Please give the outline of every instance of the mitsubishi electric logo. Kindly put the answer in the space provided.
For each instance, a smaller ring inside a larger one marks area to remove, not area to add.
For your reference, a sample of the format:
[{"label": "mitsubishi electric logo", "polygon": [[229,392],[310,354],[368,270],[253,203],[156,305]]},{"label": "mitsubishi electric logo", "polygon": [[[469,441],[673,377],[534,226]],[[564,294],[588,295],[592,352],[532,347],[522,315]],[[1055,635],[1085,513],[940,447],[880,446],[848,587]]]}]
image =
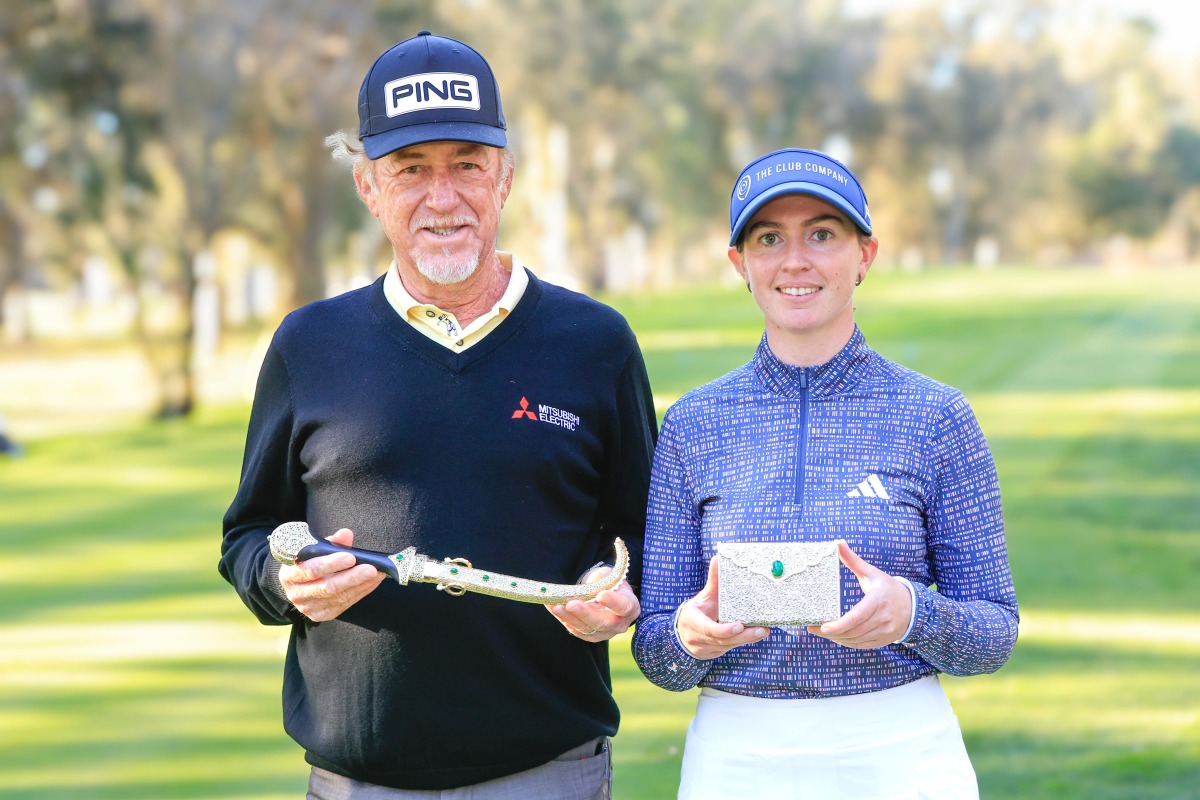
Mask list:
[{"label": "mitsubishi electric logo", "polygon": [[858,484],[858,487],[848,492],[846,497],[876,497],[885,500],[890,500],[890,496],[881,481],[877,474],[870,474],[867,479]]},{"label": "mitsubishi electric logo", "polygon": [[530,409],[530,404],[526,397],[522,397],[519,404],[519,408],[512,413],[511,419],[528,419],[554,425],[574,432],[581,421],[579,416],[574,413],[543,404],[538,404],[536,413]]},{"label": "mitsubishi electric logo", "polygon": [[533,411],[529,411],[529,401],[523,396],[520,401],[520,408],[512,413],[512,419],[517,419],[525,417],[536,421],[538,418],[537,414]]},{"label": "mitsubishi electric logo", "polygon": [[416,111],[445,108],[458,108],[476,111],[480,109],[480,98],[477,79],[474,75],[459,73],[435,72],[409,76],[388,82],[384,87],[386,113],[389,118]]}]

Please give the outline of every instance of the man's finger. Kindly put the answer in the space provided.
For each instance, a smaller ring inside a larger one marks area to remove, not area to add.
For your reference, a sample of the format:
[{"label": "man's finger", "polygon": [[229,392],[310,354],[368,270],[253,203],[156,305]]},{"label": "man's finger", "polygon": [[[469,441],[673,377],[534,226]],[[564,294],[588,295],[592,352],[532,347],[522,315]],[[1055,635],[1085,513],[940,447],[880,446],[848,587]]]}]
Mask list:
[{"label": "man's finger", "polygon": [[618,616],[625,617],[636,611],[640,612],[640,604],[628,583],[622,582],[616,588],[600,592],[595,598],[595,602],[589,605],[598,605],[609,610]]},{"label": "man's finger", "polygon": [[344,546],[353,546],[354,539],[354,535],[353,531],[347,528],[342,528],[328,538],[328,541]]},{"label": "man's finger", "polygon": [[294,580],[303,581],[311,581],[352,569],[357,563],[355,558],[350,553],[336,553],[325,556],[320,556],[298,563],[293,567],[296,571]]}]

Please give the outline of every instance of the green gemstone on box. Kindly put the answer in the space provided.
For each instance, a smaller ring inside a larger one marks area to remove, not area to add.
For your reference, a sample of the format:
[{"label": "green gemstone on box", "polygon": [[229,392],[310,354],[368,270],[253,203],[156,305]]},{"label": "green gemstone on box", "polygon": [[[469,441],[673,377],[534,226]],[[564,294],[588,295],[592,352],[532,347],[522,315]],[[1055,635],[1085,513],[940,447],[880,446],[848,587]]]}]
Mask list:
[{"label": "green gemstone on box", "polygon": [[450,571],[451,574],[458,574],[458,569],[456,568],[451,568]]},{"label": "green gemstone on box", "polygon": [[515,588],[516,586],[517,588],[517,584],[515,581],[510,583],[510,586]]},{"label": "green gemstone on box", "polygon": [[482,580],[487,581],[490,579],[489,575],[486,575],[486,574],[482,576]]},{"label": "green gemstone on box", "polygon": [[784,566],[781,560],[775,560],[772,565],[772,575],[777,578],[782,577],[784,570]]}]

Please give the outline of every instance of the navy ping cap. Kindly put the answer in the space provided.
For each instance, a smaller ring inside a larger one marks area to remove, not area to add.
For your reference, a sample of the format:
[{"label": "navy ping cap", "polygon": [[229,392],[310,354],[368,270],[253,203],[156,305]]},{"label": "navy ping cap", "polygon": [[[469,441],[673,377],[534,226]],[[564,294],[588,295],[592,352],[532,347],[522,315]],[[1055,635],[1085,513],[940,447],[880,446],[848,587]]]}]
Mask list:
[{"label": "navy ping cap", "polygon": [[418,35],[395,45],[377,59],[364,78],[359,95],[360,135],[368,158],[376,159],[401,148],[432,141],[462,141],[497,147],[507,146],[506,129],[498,87],[487,61],[474,49],[456,40],[421,31]]}]

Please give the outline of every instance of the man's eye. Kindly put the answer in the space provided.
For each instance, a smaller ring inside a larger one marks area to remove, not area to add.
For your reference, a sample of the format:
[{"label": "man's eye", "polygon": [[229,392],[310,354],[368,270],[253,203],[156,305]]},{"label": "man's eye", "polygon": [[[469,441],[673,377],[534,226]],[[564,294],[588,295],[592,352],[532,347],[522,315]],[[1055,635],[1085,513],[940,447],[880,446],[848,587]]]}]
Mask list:
[{"label": "man's eye", "polygon": [[813,237],[816,241],[823,242],[831,240],[833,237],[833,232],[827,229],[819,229],[813,233]]},{"label": "man's eye", "polygon": [[780,239],[779,235],[776,233],[765,233],[759,238],[760,243],[767,246],[772,246],[779,243]]}]

